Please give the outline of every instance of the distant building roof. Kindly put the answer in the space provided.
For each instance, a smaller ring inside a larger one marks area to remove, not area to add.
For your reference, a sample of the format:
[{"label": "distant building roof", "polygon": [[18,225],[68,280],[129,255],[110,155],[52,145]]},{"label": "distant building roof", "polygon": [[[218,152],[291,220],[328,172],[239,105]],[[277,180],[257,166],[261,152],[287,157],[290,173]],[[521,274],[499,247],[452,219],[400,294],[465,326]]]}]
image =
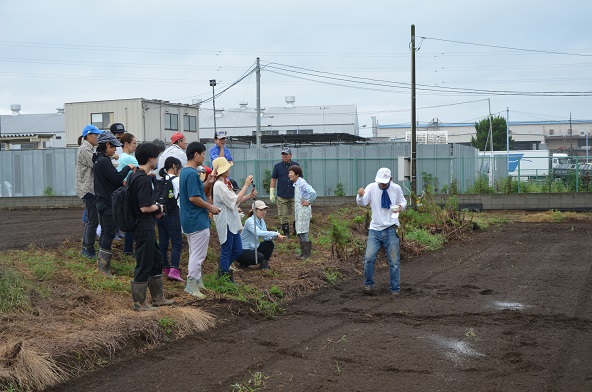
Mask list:
[{"label": "distant building roof", "polygon": [[[327,105],[325,106],[268,107],[262,110],[261,125],[263,131],[270,129],[283,131],[301,129],[315,129],[315,133],[326,132],[338,133],[343,132],[358,133],[358,118],[356,105]],[[217,115],[216,120],[216,128],[226,130],[229,136],[233,136],[233,129],[242,130],[242,132],[237,131],[235,135],[245,135],[245,130],[251,130],[257,126],[256,109],[244,107],[228,109],[216,108]],[[214,129],[214,114],[212,109],[201,107],[199,129]]]},{"label": "distant building roof", "polygon": [[0,115],[0,132],[3,136],[6,134],[13,134],[24,135],[33,134],[37,135],[42,134],[46,134],[65,133],[65,126],[64,115],[53,113],[48,114],[24,114],[13,116],[15,115]]},{"label": "distant building roof", "polygon": [[[570,124],[570,121],[571,120],[563,120],[559,121],[510,121],[508,126],[527,125],[549,125]],[[475,124],[475,122],[469,123],[443,123],[439,122],[437,123],[433,123],[434,127],[473,127]],[[406,123],[404,124],[380,124],[378,127],[381,129],[404,129],[412,127],[410,123]],[[588,124],[592,123],[592,120],[572,120],[571,124]],[[418,128],[425,128],[432,123],[418,123]]]}]

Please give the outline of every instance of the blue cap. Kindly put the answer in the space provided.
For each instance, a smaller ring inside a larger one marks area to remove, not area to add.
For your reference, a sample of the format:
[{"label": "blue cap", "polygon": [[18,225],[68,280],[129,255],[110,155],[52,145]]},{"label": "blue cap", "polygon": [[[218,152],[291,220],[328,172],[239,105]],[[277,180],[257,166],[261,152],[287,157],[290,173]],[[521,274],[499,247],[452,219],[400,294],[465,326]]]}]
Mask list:
[{"label": "blue cap", "polygon": [[83,138],[87,136],[89,134],[100,134],[104,132],[103,130],[99,130],[96,126],[92,125],[87,125],[82,131],[82,136]]}]

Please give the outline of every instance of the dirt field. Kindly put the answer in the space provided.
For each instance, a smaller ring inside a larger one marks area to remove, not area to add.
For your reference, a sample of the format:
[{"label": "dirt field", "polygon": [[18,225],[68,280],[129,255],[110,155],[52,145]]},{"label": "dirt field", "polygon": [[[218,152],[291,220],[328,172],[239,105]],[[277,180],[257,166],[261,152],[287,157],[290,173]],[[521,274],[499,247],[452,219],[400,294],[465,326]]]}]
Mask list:
[{"label": "dirt field", "polygon": [[24,248],[33,243],[40,247],[47,246],[52,246],[60,244],[65,240],[79,240],[82,236],[82,216],[83,208],[78,209],[8,210],[0,210],[0,250]]},{"label": "dirt field", "polygon": [[[377,271],[378,292],[372,297],[362,295],[360,279],[343,283],[288,305],[286,312],[272,320],[255,320],[250,317],[233,317],[215,329],[182,341],[166,344],[143,355],[112,363],[98,371],[54,389],[58,391],[230,391],[233,384],[246,384],[262,372],[265,390],[282,391],[564,391],[592,390],[592,260],[589,247],[592,231],[589,223],[514,223],[490,228],[474,235],[469,242],[448,245],[444,250],[404,260],[402,267],[402,295],[395,299],[388,294],[386,269]],[[16,225],[8,232],[2,227],[0,244],[17,240]],[[42,235],[41,225],[35,229],[37,238]]]}]

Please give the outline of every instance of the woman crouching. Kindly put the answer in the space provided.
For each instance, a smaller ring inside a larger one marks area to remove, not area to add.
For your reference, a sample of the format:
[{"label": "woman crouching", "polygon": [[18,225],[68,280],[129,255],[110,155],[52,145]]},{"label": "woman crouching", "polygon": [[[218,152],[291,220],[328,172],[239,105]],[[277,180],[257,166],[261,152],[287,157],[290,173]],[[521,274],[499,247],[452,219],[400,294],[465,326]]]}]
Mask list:
[{"label": "woman crouching", "polygon": [[[236,260],[241,268],[246,268],[252,265],[259,264],[259,269],[264,270],[269,268],[268,264],[274,249],[274,243],[272,240],[275,238],[282,240],[286,237],[275,231],[267,231],[266,224],[264,220],[268,207],[263,201],[259,200],[254,202],[255,210],[251,210],[248,214],[248,219],[245,221],[241,236],[243,251],[241,255]],[[255,252],[255,248],[257,252],[257,259]]]}]

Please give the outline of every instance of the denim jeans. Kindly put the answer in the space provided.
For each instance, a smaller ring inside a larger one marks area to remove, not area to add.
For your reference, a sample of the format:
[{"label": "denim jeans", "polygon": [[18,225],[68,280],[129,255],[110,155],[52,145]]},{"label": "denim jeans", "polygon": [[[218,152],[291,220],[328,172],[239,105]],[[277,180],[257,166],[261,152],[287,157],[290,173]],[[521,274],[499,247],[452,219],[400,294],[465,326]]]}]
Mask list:
[{"label": "denim jeans", "polygon": [[[165,215],[157,221],[160,251],[163,258],[163,268],[174,268],[179,269],[182,244],[182,235],[179,212],[167,215]],[[168,252],[169,240],[172,244],[172,246],[169,261]]]},{"label": "denim jeans", "polygon": [[84,224],[83,235],[82,243],[83,249],[90,250],[94,253],[95,249],[96,233],[99,222],[99,217],[96,205],[95,206],[96,200],[95,196],[88,192],[82,199],[84,206],[84,210],[86,214],[86,220]]},{"label": "denim jeans", "polygon": [[366,251],[364,261],[364,268],[365,278],[364,285],[371,287],[374,285],[374,266],[377,254],[381,246],[385,248],[388,260],[390,281],[390,288],[391,292],[400,292],[400,254],[399,250],[400,244],[399,239],[396,233],[396,226],[394,225],[381,231],[373,230],[369,230]]},{"label": "denim jeans", "polygon": [[124,235],[125,235],[124,240],[124,253],[127,254],[133,254],[134,252],[134,240],[133,233],[131,232],[125,232]]},{"label": "denim jeans", "polygon": [[113,220],[113,216],[112,205],[111,201],[101,198],[97,198],[96,206],[99,215],[99,219],[101,227],[101,234],[99,240],[99,248],[108,251],[112,251],[112,245],[116,232],[116,226]]},{"label": "denim jeans", "polygon": [[228,272],[232,263],[242,254],[242,242],[240,234],[240,231],[235,234],[231,233],[227,226],[227,240],[221,246],[219,267],[220,273]]}]

